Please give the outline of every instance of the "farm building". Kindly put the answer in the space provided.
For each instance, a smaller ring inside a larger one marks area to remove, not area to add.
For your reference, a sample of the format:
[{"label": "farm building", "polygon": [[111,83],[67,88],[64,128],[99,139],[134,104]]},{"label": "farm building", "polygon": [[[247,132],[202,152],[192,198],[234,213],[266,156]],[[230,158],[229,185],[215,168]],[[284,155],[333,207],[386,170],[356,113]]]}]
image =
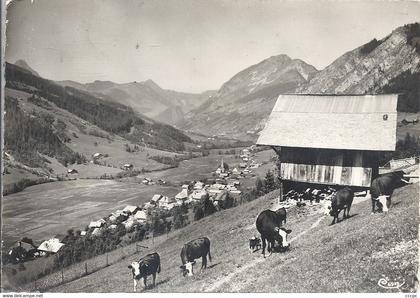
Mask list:
[{"label": "farm building", "polygon": [[265,126],[256,144],[272,146],[279,157],[280,164],[279,169],[280,178],[286,190],[288,185],[298,182],[307,183],[333,185],[345,185],[365,188],[370,186],[371,180],[377,176],[379,167],[378,161],[380,152],[395,150],[396,142],[397,112],[397,95],[361,95],[357,96],[319,95],[280,95]]}]

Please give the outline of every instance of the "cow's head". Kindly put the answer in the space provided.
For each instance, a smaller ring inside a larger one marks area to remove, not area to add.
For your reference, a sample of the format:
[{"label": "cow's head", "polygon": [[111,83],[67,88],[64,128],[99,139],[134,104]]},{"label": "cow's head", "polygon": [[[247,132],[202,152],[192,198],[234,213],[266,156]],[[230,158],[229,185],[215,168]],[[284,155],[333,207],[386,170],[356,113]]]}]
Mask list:
[{"label": "cow's head", "polygon": [[139,262],[133,262],[127,267],[132,270],[133,278],[139,278],[140,276],[140,266]]},{"label": "cow's head", "polygon": [[324,210],[323,208],[324,215],[329,215],[331,212],[331,201],[325,201],[324,204]]},{"label": "cow's head", "polygon": [[192,261],[194,262],[188,262],[185,264],[180,266],[181,272],[182,272],[184,277],[187,275],[189,276],[193,276],[193,265],[197,264],[196,263],[196,261]]},{"label": "cow's head", "polygon": [[388,196],[383,195],[378,197],[378,200],[382,208],[383,213],[384,212],[388,212],[387,200]]},{"label": "cow's head", "polygon": [[282,228],[275,228],[276,232],[278,232],[278,236],[279,236],[277,240],[282,247],[289,247],[290,244],[288,243],[287,239],[287,235],[291,233],[292,231],[292,230],[281,227]]}]

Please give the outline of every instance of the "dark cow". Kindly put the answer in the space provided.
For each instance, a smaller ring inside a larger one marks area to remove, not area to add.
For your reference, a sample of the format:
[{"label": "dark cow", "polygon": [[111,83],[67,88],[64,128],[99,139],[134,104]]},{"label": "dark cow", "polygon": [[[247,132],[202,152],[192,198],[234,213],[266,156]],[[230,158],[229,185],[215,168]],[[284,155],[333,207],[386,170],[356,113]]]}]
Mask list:
[{"label": "dark cow", "polygon": [[372,203],[372,214],[375,213],[375,206],[378,206],[378,209],[387,212],[391,204],[391,197],[395,188],[397,188],[407,184],[409,184],[409,177],[406,181],[404,178],[404,171],[398,171],[385,174],[374,179],[371,184],[370,191]]},{"label": "dark cow", "polygon": [[[332,197],[331,201],[331,205],[328,207],[330,210],[329,215],[333,216],[333,220],[331,224],[331,225],[335,224],[338,219],[339,214],[343,209],[343,219],[349,217],[349,214],[353,200],[354,196],[354,192],[348,187],[341,189]],[[346,213],[347,210],[347,215]]]},{"label": "dark cow", "polygon": [[127,267],[132,270],[133,279],[134,283],[134,291],[136,293],[137,281],[143,278],[144,288],[148,287],[147,286],[147,276],[152,275],[153,277],[153,288],[155,285],[156,273],[160,273],[161,269],[160,261],[160,257],[158,253],[154,253],[146,255],[137,262],[133,262]]},{"label": "dark cow", "polygon": [[268,243],[268,251],[271,256],[271,252],[275,245],[275,241],[279,242],[280,247],[286,248],[290,245],[287,241],[287,234],[291,234],[291,230],[287,230],[284,228],[280,228],[283,220],[284,219],[275,212],[270,210],[264,210],[258,215],[256,222],[256,227],[261,236],[262,242],[262,254],[265,256],[266,240]]},{"label": "dark cow", "polygon": [[252,253],[253,252],[261,248],[261,239],[254,236],[250,239],[249,240],[249,249]]},{"label": "dark cow", "polygon": [[200,269],[207,268],[207,253],[209,258],[210,262],[212,262],[210,251],[210,240],[206,237],[202,237],[191,241],[185,244],[184,245],[181,251],[181,255],[182,265],[180,267],[182,271],[184,278],[187,274],[189,276],[193,276],[193,267],[196,263],[195,259],[202,257],[202,265]]}]

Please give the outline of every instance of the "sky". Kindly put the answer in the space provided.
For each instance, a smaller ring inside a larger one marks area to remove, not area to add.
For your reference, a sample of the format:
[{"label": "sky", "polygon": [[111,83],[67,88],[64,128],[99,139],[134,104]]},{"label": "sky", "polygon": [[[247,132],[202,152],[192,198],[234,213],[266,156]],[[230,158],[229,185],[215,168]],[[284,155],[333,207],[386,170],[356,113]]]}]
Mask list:
[{"label": "sky", "polygon": [[242,70],[272,56],[286,54],[294,59],[300,59],[321,70],[343,54],[375,38],[383,38],[401,25],[420,21],[420,1],[299,1],[263,0],[63,0],[14,0],[8,8],[6,61],[14,63],[17,59],[23,59],[44,78],[55,80],[72,80],[84,83],[96,80],[108,80],[121,83],[151,79],[166,89],[189,92],[200,92],[219,89],[223,83]]}]

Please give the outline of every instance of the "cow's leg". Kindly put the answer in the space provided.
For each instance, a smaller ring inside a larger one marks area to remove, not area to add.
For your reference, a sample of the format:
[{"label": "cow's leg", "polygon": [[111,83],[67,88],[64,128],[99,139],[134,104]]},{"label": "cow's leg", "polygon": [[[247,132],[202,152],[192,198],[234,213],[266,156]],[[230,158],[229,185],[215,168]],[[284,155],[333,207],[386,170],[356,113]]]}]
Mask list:
[{"label": "cow's leg", "polygon": [[155,273],[153,273],[152,278],[153,280],[152,279],[153,285],[153,287],[155,287],[156,275],[156,271]]},{"label": "cow's leg", "polygon": [[331,224],[332,225],[334,225],[336,223],[336,219],[338,222],[338,212],[335,212],[333,216],[333,220]]},{"label": "cow's leg", "polygon": [[144,289],[147,289],[147,276],[145,276],[143,277]]},{"label": "cow's leg", "polygon": [[261,238],[262,244],[262,253],[265,259],[266,240],[265,237],[262,236]]},{"label": "cow's leg", "polygon": [[273,240],[270,245],[270,252],[273,252],[275,249],[275,240]]},{"label": "cow's leg", "polygon": [[390,208],[391,206],[391,196],[390,196],[386,198],[386,202],[387,208]]},{"label": "cow's leg", "polygon": [[134,278],[133,281],[134,287],[133,288],[134,292],[136,292],[137,282],[136,278],[135,280]]},{"label": "cow's leg", "polygon": [[376,201],[376,200],[372,198],[371,200],[372,204],[372,209],[371,214],[374,214],[375,213]]},{"label": "cow's leg", "polygon": [[205,254],[202,258],[202,267],[200,268],[204,269],[202,268],[206,269],[207,267],[207,257]]}]

